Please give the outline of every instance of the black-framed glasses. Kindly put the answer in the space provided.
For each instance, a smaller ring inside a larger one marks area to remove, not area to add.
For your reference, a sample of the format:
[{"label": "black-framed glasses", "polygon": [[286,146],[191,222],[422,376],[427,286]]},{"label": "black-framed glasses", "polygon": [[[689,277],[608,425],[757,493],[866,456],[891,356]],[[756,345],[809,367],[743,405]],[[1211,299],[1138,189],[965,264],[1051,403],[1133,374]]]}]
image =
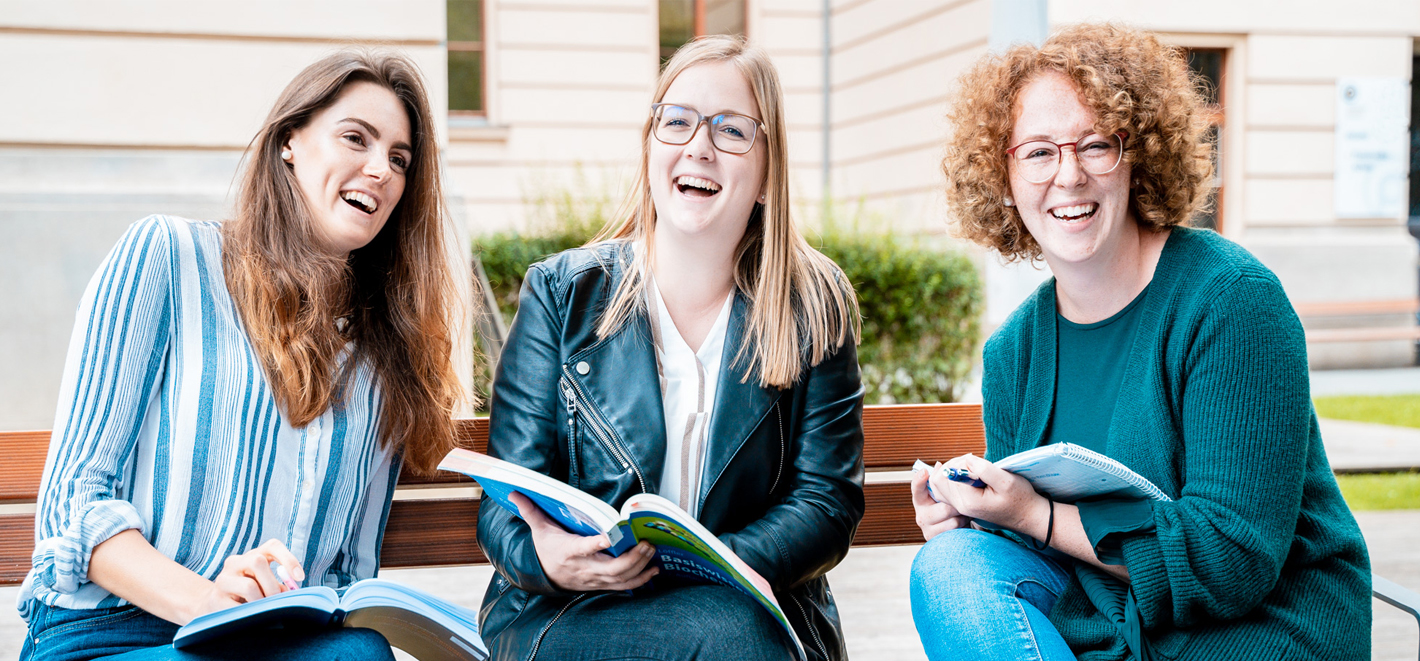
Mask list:
[{"label": "black-framed glasses", "polygon": [[1081,168],[1089,174],[1102,175],[1114,171],[1122,160],[1123,140],[1128,136],[1128,132],[1120,131],[1110,135],[1090,134],[1072,143],[1061,144],[1046,140],[1035,140],[1026,142],[1006,150],[1021,177],[1031,183],[1043,183],[1049,181],[1058,173],[1065,148],[1070,148]]},{"label": "black-framed glasses", "polygon": [[706,118],[694,109],[673,104],[659,103],[652,105],[652,135],[660,142],[671,145],[684,145],[691,141],[702,123],[708,124],[712,145],[718,150],[732,154],[745,154],[753,148],[758,132],[764,127],[759,121],[747,116],[734,113],[721,113]]}]

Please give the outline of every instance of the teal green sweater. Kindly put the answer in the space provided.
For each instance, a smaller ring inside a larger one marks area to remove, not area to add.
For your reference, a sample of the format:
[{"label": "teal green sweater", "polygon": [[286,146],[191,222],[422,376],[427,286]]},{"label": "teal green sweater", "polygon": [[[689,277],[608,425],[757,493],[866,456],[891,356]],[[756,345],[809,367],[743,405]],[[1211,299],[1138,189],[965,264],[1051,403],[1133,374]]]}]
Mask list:
[{"label": "teal green sweater", "polygon": [[[1370,659],[1370,566],[1361,532],[1342,498],[1326,457],[1310,398],[1304,333],[1276,277],[1242,248],[1210,231],[1175,228],[1166,244],[1150,286],[1109,429],[1105,452],[1155,483],[1175,501],[1154,504],[1154,530],[1122,539],[1122,550],[1145,635],[1155,653],[1167,659]],[[1041,286],[989,339],[984,350],[983,398],[989,460],[1042,445],[1054,397],[1056,358],[1054,280]],[[1050,612],[1050,618],[1082,661],[1131,657],[1118,627],[1095,608],[1076,579]]]}]

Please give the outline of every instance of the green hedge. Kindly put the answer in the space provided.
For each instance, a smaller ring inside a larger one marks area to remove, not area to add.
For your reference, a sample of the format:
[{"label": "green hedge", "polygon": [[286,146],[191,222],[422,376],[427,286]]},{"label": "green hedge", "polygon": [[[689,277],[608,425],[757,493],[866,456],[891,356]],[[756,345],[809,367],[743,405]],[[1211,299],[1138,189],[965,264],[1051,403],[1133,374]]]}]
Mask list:
[{"label": "green hedge", "polygon": [[[938,250],[886,234],[830,232],[815,240],[818,249],[838,263],[857,290],[863,318],[863,339],[858,351],[868,404],[954,402],[969,376],[979,340],[983,298],[980,278],[973,264],[963,254]],[[546,224],[540,231],[521,234],[508,232],[482,236],[474,242],[504,317],[510,321],[516,310],[518,292],[528,266],[551,254],[586,243],[601,224],[589,218],[604,216],[605,205],[595,205],[596,214],[579,213],[569,198],[555,215],[565,220]]]}]

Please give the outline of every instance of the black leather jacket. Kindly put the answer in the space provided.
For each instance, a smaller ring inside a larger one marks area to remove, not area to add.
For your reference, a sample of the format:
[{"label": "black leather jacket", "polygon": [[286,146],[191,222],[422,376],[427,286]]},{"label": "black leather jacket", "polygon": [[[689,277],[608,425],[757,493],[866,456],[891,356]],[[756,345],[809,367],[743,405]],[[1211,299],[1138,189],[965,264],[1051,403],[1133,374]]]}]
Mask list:
[{"label": "black leather jacket", "polygon": [[[730,368],[744,336],[746,300],[738,294],[732,307],[707,450],[699,520],[770,583],[811,659],[846,658],[837,610],[824,575],[845,556],[864,509],[862,447],[862,391],[855,347],[848,342],[785,390],[759,387],[756,377],[743,384],[744,368]],[[604,342],[596,339],[595,327],[620,279],[629,244],[618,242],[564,252],[530,268],[521,293],[520,309],[500,359],[492,393],[489,454],[559,478],[619,508],[633,494],[658,491],[666,443],[659,380],[649,324],[641,314]],[[480,614],[480,629],[495,659],[531,659],[543,634],[570,603],[591,593],[566,592],[552,585],[541,567],[526,523],[485,497],[478,522],[478,538],[495,569]]]}]

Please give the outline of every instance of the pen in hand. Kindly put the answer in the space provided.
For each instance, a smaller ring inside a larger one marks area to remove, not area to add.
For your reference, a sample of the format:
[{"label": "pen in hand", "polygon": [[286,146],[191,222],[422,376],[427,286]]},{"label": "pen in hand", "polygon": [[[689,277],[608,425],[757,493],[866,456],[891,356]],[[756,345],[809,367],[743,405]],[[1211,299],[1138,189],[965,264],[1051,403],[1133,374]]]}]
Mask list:
[{"label": "pen in hand", "polygon": [[294,581],[291,575],[284,565],[275,564],[275,572],[276,576],[283,584],[286,590],[296,590],[300,588],[299,584]]}]

